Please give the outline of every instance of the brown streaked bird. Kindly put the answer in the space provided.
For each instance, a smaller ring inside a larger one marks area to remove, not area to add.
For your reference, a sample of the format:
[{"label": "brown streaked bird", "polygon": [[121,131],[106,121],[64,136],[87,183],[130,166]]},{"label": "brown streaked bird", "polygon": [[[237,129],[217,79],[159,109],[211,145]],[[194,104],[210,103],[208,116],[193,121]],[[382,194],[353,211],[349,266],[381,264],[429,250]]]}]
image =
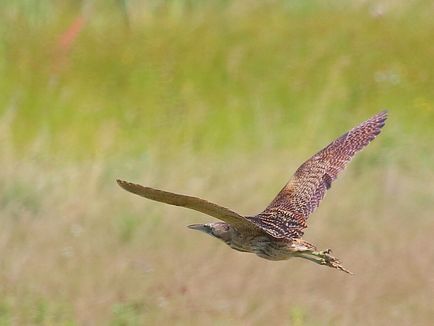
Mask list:
[{"label": "brown streaked bird", "polygon": [[199,198],[155,189],[117,179],[118,184],[125,190],[152,200],[158,201],[195,210],[214,217],[221,221],[204,224],[192,224],[189,228],[201,231],[221,240],[233,249],[244,252],[254,253],[260,257],[270,260],[284,260],[294,257],[299,257],[349,273],[352,273],[344,268],[338,259],[332,256],[330,249],[320,251],[313,245],[302,239],[308,216],[316,209],[333,182],[355,154],[371,142],[380,132],[387,118],[387,111],[383,111],[344,134],[301,165],[293,176],[264,211],[254,216],[243,216],[226,208]]}]

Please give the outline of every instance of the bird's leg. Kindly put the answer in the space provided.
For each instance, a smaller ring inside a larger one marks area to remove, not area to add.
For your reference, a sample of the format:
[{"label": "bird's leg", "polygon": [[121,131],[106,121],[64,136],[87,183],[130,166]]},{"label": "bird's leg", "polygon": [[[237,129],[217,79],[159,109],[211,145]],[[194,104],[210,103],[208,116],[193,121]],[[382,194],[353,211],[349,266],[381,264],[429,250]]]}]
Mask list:
[{"label": "bird's leg", "polygon": [[325,264],[325,260],[321,258],[314,256],[311,251],[303,251],[299,252],[295,255],[298,257],[306,259],[318,264],[324,265]]},{"label": "bird's leg", "polygon": [[331,250],[329,249],[325,249],[327,250],[319,251],[310,250],[300,251],[300,252],[297,256],[307,259],[313,262],[343,271],[350,274],[354,274],[342,266],[341,262],[338,259],[331,255]]},{"label": "bird's leg", "polygon": [[322,256],[330,255],[332,254],[332,250],[330,249],[325,249],[327,250],[319,251],[318,254]]},{"label": "bird's leg", "polygon": [[332,251],[329,249],[318,251],[316,247],[308,242],[302,239],[297,239],[292,242],[291,246],[295,256],[306,259],[321,265],[325,265],[345,272],[351,274],[353,274],[343,267],[338,259],[331,255]]}]

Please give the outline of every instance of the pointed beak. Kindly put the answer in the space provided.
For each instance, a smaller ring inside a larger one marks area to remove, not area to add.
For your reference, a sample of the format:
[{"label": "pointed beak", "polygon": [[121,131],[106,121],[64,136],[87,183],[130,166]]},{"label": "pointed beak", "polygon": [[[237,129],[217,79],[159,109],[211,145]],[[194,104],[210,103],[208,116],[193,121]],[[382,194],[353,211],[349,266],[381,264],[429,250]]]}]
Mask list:
[{"label": "pointed beak", "polygon": [[194,224],[186,226],[191,229],[200,231],[205,232],[207,232],[208,228],[206,225],[202,224]]}]

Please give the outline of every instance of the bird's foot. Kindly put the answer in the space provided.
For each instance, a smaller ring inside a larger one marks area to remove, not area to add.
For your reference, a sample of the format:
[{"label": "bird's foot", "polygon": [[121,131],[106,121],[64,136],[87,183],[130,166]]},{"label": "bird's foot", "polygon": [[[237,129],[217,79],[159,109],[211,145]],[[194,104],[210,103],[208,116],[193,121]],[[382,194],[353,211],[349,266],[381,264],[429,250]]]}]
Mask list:
[{"label": "bird's foot", "polygon": [[323,265],[340,270],[349,274],[353,275],[353,273],[345,268],[343,266],[339,260],[335,257],[330,254],[332,253],[331,249],[327,249],[322,251],[316,252],[312,252],[312,254],[320,259],[319,262],[322,266]]},{"label": "bird's foot", "polygon": [[328,249],[318,252],[319,255],[325,255],[323,256],[327,255],[331,255],[332,254],[332,250],[331,249]]}]

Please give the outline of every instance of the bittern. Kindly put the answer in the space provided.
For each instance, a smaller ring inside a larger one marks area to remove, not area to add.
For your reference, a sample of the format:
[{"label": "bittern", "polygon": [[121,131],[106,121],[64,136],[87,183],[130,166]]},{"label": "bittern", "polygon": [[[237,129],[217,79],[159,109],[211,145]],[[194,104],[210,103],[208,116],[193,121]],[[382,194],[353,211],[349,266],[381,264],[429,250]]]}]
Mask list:
[{"label": "bittern", "polygon": [[211,223],[190,225],[189,228],[203,232],[224,242],[233,249],[244,252],[254,253],[260,257],[270,260],[284,260],[294,257],[299,257],[349,273],[342,265],[338,259],[332,256],[330,249],[320,251],[313,245],[302,239],[308,216],[316,209],[333,182],[355,154],[371,142],[380,132],[387,118],[387,110],[374,116],[341,136],[301,165],[293,176],[264,211],[254,216],[243,216],[229,209],[199,198],[160,190],[120,180],[116,181],[125,190],[152,200],[158,201],[195,210],[213,216],[221,221]]}]

